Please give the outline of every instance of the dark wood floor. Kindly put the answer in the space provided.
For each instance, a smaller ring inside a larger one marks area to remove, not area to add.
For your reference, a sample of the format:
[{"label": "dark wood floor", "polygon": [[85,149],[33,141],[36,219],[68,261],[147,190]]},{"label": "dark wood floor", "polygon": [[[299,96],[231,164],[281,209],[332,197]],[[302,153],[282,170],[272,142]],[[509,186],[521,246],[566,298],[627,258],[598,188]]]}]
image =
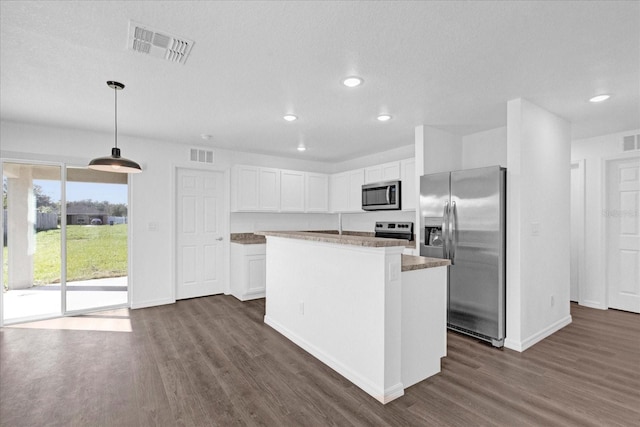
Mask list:
[{"label": "dark wood floor", "polygon": [[[109,426],[302,425],[306,426],[349,425],[475,426],[479,425],[640,426],[640,315],[610,310],[602,311],[571,305],[574,323],[523,353],[494,349],[473,339],[449,333],[448,357],[443,360],[443,372],[406,390],[404,396],[384,406],[264,324],[264,300],[241,303],[228,295],[180,301],[173,305],[112,313],[115,322],[131,321],[131,332],[28,329],[7,327],[0,330],[0,426]],[[100,320],[100,316],[88,316],[85,321]]]}]

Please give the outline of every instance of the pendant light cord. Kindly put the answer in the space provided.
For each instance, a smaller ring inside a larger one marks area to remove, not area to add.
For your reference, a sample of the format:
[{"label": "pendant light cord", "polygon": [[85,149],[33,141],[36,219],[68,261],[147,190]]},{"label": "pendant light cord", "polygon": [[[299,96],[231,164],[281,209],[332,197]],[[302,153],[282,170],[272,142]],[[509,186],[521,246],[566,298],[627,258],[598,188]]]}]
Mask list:
[{"label": "pendant light cord", "polygon": [[118,91],[116,87],[114,87],[115,99],[115,148],[117,148],[117,93]]}]

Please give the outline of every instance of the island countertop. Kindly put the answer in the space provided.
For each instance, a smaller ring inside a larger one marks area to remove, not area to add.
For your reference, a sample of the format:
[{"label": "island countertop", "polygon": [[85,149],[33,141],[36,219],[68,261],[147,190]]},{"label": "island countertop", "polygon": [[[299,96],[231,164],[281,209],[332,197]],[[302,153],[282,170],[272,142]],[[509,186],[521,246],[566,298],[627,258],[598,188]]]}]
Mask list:
[{"label": "island countertop", "polygon": [[447,266],[451,264],[450,260],[437,258],[419,256],[409,255],[404,255],[403,253],[402,258],[401,270],[402,272],[429,268]]},{"label": "island countertop", "polygon": [[329,243],[369,247],[385,247],[406,246],[410,241],[402,239],[378,238],[369,236],[329,234],[315,232],[297,231],[256,231],[256,235],[288,238],[295,239]]}]

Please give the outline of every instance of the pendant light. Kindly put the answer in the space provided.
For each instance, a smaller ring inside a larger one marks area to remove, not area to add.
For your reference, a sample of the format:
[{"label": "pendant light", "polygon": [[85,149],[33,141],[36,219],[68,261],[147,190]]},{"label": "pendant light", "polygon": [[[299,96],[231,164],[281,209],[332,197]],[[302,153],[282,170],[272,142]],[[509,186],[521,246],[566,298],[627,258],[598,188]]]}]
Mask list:
[{"label": "pendant light", "polygon": [[114,90],[115,98],[115,145],[112,149],[111,156],[100,157],[91,160],[88,166],[89,169],[112,172],[123,173],[138,173],[142,172],[140,165],[134,161],[121,157],[120,149],[117,146],[117,92],[125,88],[124,84],[113,81],[107,81],[107,85]]}]

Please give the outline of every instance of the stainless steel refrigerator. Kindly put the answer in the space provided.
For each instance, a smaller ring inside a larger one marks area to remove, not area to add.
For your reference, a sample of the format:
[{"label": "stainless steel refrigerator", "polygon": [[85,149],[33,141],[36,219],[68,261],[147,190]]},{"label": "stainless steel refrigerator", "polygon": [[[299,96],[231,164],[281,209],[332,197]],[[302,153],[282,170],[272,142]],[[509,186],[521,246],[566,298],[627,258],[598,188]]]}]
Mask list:
[{"label": "stainless steel refrigerator", "polygon": [[450,259],[448,279],[448,315],[447,322],[449,328],[490,342],[497,347],[503,347],[506,329],[505,323],[506,273],[505,253],[506,243],[506,169],[495,165],[491,167],[448,172],[422,176],[420,182],[420,209],[421,213],[420,242],[420,255],[425,256]]}]

